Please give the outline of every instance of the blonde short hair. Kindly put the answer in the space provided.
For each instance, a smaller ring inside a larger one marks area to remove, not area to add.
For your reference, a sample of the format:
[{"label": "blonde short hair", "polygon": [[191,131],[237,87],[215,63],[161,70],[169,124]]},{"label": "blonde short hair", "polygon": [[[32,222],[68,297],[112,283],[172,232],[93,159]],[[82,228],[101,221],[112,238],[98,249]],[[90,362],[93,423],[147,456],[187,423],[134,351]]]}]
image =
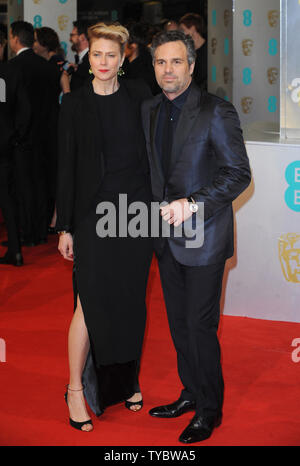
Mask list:
[{"label": "blonde short hair", "polygon": [[127,29],[123,26],[118,23],[106,24],[108,23],[100,22],[94,25],[93,25],[88,28],[88,36],[89,46],[91,47],[92,42],[98,39],[102,38],[110,40],[119,43],[121,55],[123,55],[126,43],[129,38],[129,33]]}]

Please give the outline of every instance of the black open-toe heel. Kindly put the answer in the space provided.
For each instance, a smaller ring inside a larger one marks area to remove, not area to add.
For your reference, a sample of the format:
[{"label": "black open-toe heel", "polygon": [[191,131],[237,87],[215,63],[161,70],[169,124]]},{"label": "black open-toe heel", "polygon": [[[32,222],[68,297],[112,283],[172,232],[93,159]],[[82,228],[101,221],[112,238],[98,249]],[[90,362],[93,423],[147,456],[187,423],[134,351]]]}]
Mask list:
[{"label": "black open-toe heel", "polygon": [[[134,401],[130,401],[126,400],[125,403],[125,407],[131,411],[133,412],[137,412],[141,410],[143,406],[143,398],[142,400],[133,402]],[[131,409],[132,406],[136,406],[135,405],[139,406],[139,408],[135,410]]]},{"label": "black open-toe heel", "polygon": [[[89,424],[93,426],[93,423],[91,419],[88,420],[83,422],[79,422],[75,421],[69,417],[69,422],[72,427],[83,432],[90,432],[91,430],[90,431],[86,431],[82,430],[82,427],[87,424]],[[64,395],[65,400],[68,407],[68,390],[73,391],[82,391],[84,388],[78,390],[74,390],[70,389],[68,385],[65,387],[67,388],[67,392]]]}]

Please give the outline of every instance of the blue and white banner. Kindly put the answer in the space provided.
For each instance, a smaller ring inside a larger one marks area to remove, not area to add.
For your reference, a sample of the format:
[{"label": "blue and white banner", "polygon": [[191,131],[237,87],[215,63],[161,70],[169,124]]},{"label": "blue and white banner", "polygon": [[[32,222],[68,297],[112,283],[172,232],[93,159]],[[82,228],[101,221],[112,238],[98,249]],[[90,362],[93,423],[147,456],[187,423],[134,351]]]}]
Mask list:
[{"label": "blue and white banner", "polygon": [[[73,28],[73,23],[77,18],[77,0],[23,0],[24,4],[24,20],[32,23],[35,28],[47,26],[53,29],[57,32],[60,39],[61,45],[66,54],[66,58],[70,61],[74,62],[74,54],[71,50],[71,45],[69,40],[69,36]],[[16,2],[19,0],[13,0]]]}]

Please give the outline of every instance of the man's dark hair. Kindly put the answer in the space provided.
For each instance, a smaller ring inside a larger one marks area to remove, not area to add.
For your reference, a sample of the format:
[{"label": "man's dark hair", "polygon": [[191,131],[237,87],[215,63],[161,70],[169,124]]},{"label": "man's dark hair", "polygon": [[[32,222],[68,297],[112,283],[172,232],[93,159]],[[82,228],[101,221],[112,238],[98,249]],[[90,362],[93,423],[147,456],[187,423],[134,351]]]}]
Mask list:
[{"label": "man's dark hair", "polygon": [[43,47],[47,48],[48,52],[57,52],[60,47],[60,44],[58,36],[56,32],[56,31],[51,28],[47,27],[42,27],[40,28],[36,28],[35,31],[38,41]]},{"label": "man's dark hair", "polygon": [[32,24],[28,22],[22,21],[14,21],[10,26],[13,37],[17,36],[20,42],[24,47],[29,47],[30,49],[33,45],[34,41],[34,29]]},{"label": "man's dark hair", "polygon": [[149,24],[147,23],[132,23],[127,28],[129,32],[129,38],[128,43],[130,44],[135,43],[137,44],[139,48],[146,48],[150,41],[149,38]]},{"label": "man's dark hair", "polygon": [[84,34],[87,39],[88,39],[88,29],[91,24],[89,21],[83,20],[77,20],[73,22],[73,26],[76,27],[79,35]]},{"label": "man's dark hair", "polygon": [[202,37],[202,38],[206,38],[207,36],[207,27],[204,19],[201,15],[194,13],[186,13],[179,21],[179,25],[183,24],[188,28],[192,28],[190,27],[195,26],[196,30]]},{"label": "man's dark hair", "polygon": [[156,48],[166,43],[172,42],[179,41],[183,42],[186,47],[189,66],[194,62],[195,62],[196,56],[194,41],[190,36],[185,34],[181,31],[175,30],[170,31],[162,31],[156,34],[152,40],[151,49],[152,58],[154,59]]}]

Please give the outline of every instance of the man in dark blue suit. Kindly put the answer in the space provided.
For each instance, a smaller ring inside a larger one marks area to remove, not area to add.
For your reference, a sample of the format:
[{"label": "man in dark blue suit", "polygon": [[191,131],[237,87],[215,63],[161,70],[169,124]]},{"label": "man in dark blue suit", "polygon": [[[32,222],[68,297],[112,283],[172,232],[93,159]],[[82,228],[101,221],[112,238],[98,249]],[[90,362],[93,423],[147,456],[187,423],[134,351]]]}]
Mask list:
[{"label": "man in dark blue suit", "polygon": [[[233,255],[233,220],[232,201],[250,184],[250,169],[238,116],[232,104],[200,90],[193,82],[192,78],[195,62],[195,50],[193,40],[180,31],[170,31],[157,34],[152,42],[152,52],[156,78],[163,92],[143,104],[142,114],[150,165],[153,197],[154,201],[166,203],[161,209],[162,223],[171,227],[170,236],[155,239],[155,247],[159,263],[160,273],[171,333],[177,353],[178,371],[183,387],[180,397],[176,402],[154,408],[149,412],[152,416],[166,418],[176,417],[190,410],[195,410],[195,416],[178,439],[185,443],[198,442],[209,437],[216,426],[221,423],[224,386],[220,358],[220,349],[217,335],[223,274],[226,259]],[[177,236],[176,229],[194,224],[195,240],[194,246],[185,236]],[[204,240],[198,240],[204,230]]]}]

